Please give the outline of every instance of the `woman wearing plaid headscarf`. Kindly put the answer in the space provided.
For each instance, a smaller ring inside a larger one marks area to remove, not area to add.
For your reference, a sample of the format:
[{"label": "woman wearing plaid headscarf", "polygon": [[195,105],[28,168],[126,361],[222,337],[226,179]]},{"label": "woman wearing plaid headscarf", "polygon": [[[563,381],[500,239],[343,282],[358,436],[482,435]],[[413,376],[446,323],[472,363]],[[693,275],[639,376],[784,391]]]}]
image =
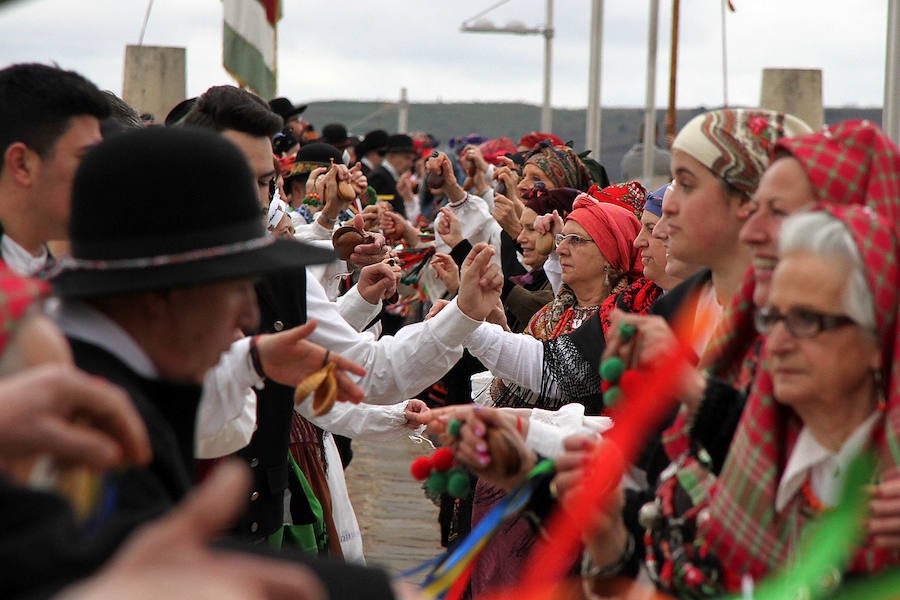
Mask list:
[{"label": "woman wearing plaid headscarf", "polygon": [[[898,347],[898,292],[900,285],[896,223],[866,206],[827,207],[830,218],[819,213],[791,218],[781,233],[781,258],[774,272],[766,306],[757,311],[757,325],[767,335],[764,360],[710,504],[709,519],[700,528],[700,539],[719,564],[725,589],[737,590],[744,575],[757,579],[787,564],[800,536],[819,513],[835,505],[851,457],[868,447],[878,455],[878,480],[899,474],[900,456],[896,451],[900,408],[900,371],[894,361]],[[838,565],[850,573],[872,572],[900,563],[900,552],[883,548],[869,540],[857,549],[848,565]]]},{"label": "woman wearing plaid headscarf", "polygon": [[[762,339],[754,325],[755,306],[764,306],[768,300],[772,273],[776,263],[779,233],[785,216],[814,206],[867,205],[895,225],[900,222],[900,152],[880,129],[868,121],[850,121],[833,126],[824,131],[778,141],[774,149],[775,159],[763,176],[754,198],[758,208],[741,230],[741,240],[750,247],[754,262],[703,357],[709,376],[703,379],[705,390],[691,422],[691,411],[682,410],[675,424],[667,433],[667,451],[681,466],[680,471],[694,477],[670,477],[662,483],[657,498],[667,495],[681,498],[682,510],[701,511],[706,500],[696,501],[692,510],[682,504],[688,496],[697,497],[696,490],[712,486],[712,479],[692,460],[685,460],[686,456],[705,455],[709,467],[718,474],[728,451],[747,396],[754,394],[753,380],[759,367]],[[668,570],[670,577],[664,587],[700,597],[712,576],[700,579],[695,568],[705,569],[701,561],[695,562],[698,546],[688,542]],[[729,453],[731,462],[723,488],[729,494],[737,479],[748,473],[776,472],[774,464],[761,467],[759,457],[750,465],[746,447],[738,446]],[[893,514],[874,503],[875,516],[869,526],[885,534],[897,533],[889,527]],[[787,457],[786,450],[777,439],[770,446],[762,445],[763,464],[774,456]],[[679,480],[700,482],[693,494],[680,490]],[[657,561],[654,572],[661,575],[666,563],[659,551],[651,558]],[[881,485],[875,497],[886,498],[894,485]],[[666,539],[664,526],[650,531],[655,539]],[[687,524],[691,531],[680,531],[679,536],[689,542],[693,524]],[[727,521],[723,527],[733,532],[733,522]],[[886,545],[892,539],[886,534],[880,541]]]}]

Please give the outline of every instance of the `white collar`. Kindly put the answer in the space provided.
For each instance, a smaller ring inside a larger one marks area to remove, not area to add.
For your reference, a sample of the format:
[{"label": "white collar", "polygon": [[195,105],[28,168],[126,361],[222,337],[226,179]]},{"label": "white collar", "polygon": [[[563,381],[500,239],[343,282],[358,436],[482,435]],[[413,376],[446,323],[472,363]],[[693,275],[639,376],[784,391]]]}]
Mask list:
[{"label": "white collar", "polygon": [[399,179],[399,175],[395,167],[386,159],[384,159],[381,164],[391,175],[395,181]]},{"label": "white collar", "polygon": [[118,358],[137,374],[147,379],[158,379],[158,371],[148,356],[126,331],[110,318],[93,307],[81,301],[64,300],[60,302],[52,315],[57,324],[67,336],[102,348]]},{"label": "white collar", "polygon": [[800,490],[804,482],[809,478],[813,493],[827,506],[837,505],[841,488],[848,465],[866,443],[874,426],[881,415],[880,411],[875,411],[864,421],[858,425],[836,453],[824,447],[816,440],[807,426],[803,427],[794,446],[778,486],[775,505],[776,511],[781,512]]},{"label": "white collar", "polygon": [[4,260],[12,271],[20,275],[27,276],[32,276],[38,273],[45,267],[49,257],[47,249],[45,245],[41,245],[41,253],[37,256],[33,255],[9,236],[4,234],[0,240],[0,251]]}]

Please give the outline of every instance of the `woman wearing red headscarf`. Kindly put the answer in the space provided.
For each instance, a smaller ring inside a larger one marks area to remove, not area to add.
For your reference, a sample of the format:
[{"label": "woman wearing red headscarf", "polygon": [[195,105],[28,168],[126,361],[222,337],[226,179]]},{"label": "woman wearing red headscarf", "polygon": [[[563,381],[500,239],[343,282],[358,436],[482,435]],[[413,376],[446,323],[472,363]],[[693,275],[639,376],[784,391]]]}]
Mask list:
[{"label": "woman wearing red headscarf", "polygon": [[[553,301],[542,308],[531,321],[524,335],[511,334],[492,324],[483,326],[467,339],[465,345],[498,377],[492,387],[493,404],[500,407],[555,410],[565,405],[576,406],[581,414],[600,411],[597,395],[599,384],[596,373],[578,375],[595,382],[588,397],[568,395],[556,385],[544,385],[544,342],[571,332],[597,312],[610,312],[627,293],[632,302],[637,298],[637,310],[646,310],[660,289],[643,277],[639,251],[631,244],[640,231],[640,222],[631,210],[612,202],[601,202],[583,193],[577,198],[556,241],[562,269],[563,284]],[[516,519],[506,526],[484,549],[472,575],[473,592],[477,594],[516,581],[522,563],[534,539],[533,531],[525,519]],[[473,517],[474,523],[503,497],[503,491],[480,481],[475,490]],[[579,404],[593,399],[592,406],[586,408]]]}]

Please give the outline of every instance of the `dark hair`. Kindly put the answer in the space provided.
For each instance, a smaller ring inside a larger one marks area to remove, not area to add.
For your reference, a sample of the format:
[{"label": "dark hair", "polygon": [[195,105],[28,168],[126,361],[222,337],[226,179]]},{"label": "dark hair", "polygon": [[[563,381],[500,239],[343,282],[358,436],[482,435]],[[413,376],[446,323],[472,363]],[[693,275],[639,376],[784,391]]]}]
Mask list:
[{"label": "dark hair", "polygon": [[282,117],[272,111],[262,99],[248,91],[229,85],[211,87],[199,97],[181,124],[185,126],[194,126],[216,131],[233,130],[255,136],[270,138],[280,131],[284,125]]},{"label": "dark hair", "polygon": [[275,134],[273,138],[273,149],[276,155],[283,156],[295,146],[299,144],[300,142],[293,134],[290,127],[286,127],[280,132]]},{"label": "dark hair", "polygon": [[544,182],[537,182],[533,189],[525,192],[522,199],[525,207],[529,208],[539,215],[550,214],[556,209],[560,216],[564,217],[572,211],[572,206],[576,197],[582,192],[579,190],[564,187],[547,190]]},{"label": "dark hair", "polygon": [[101,121],[111,113],[106,98],[94,84],[76,72],[63,70],[57,67],[34,63],[12,65],[0,71],[0,151],[4,151],[13,143],[22,142],[43,158],[52,151],[57,141],[68,130],[70,118],[77,116],[92,116]]},{"label": "dark hair", "polygon": [[101,93],[104,95],[110,108],[111,114],[106,118],[101,121],[101,132],[104,139],[129,131],[131,129],[145,128],[145,124],[138,112],[131,106],[112,92],[104,89]]}]

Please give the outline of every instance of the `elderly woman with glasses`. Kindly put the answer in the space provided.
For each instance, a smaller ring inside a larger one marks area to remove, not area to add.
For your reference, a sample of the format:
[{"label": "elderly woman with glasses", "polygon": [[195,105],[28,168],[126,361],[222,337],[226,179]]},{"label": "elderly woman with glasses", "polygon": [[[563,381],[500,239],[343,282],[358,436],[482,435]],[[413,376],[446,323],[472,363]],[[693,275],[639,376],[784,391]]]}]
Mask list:
[{"label": "elderly woman with glasses", "polygon": [[[822,212],[797,215],[787,220],[780,233],[780,260],[774,270],[766,304],[756,313],[756,325],[766,337],[762,364],[709,508],[709,518],[700,526],[699,537],[717,560],[724,588],[739,589],[741,577],[757,579],[786,564],[803,532],[821,512],[835,506],[851,458],[863,450],[872,450],[878,457],[878,480],[897,476],[900,457],[896,455],[900,394],[896,361],[900,280],[896,224],[866,206],[833,206]],[[866,540],[845,567],[848,573],[869,572],[900,563],[900,552]]]}]

